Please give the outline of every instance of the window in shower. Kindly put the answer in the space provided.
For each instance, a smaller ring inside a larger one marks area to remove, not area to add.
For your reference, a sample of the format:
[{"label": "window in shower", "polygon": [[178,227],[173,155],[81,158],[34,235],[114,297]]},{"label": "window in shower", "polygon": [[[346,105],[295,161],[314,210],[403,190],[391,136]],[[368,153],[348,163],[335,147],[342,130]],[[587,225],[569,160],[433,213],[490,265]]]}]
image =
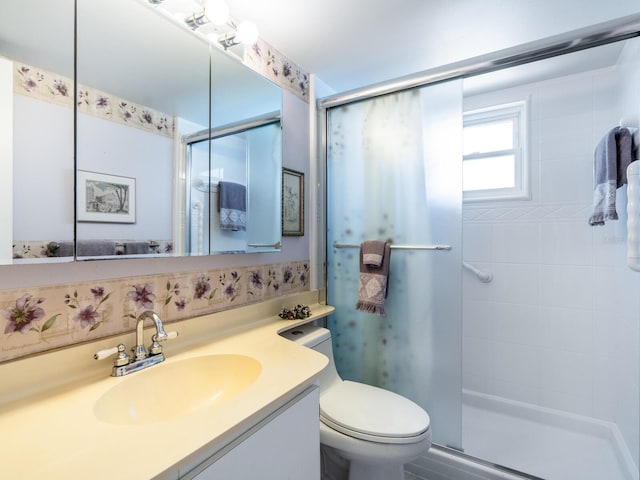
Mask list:
[{"label": "window in shower", "polygon": [[526,102],[522,101],[475,110],[464,113],[463,146],[463,188],[465,201],[497,200],[502,199],[529,199],[528,162],[526,152]]}]

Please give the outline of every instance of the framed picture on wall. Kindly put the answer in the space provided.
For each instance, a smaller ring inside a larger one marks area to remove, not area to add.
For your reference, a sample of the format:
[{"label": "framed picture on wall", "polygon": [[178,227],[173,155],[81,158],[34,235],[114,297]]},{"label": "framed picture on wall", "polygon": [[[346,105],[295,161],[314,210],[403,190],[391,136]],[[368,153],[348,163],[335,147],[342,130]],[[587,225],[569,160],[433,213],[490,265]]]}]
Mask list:
[{"label": "framed picture on wall", "polygon": [[135,223],[136,219],[135,207],[136,203],[136,184],[134,178],[77,170],[77,221],[90,222]]},{"label": "framed picture on wall", "polygon": [[304,236],[304,173],[289,169],[283,167],[282,172],[282,236]]}]

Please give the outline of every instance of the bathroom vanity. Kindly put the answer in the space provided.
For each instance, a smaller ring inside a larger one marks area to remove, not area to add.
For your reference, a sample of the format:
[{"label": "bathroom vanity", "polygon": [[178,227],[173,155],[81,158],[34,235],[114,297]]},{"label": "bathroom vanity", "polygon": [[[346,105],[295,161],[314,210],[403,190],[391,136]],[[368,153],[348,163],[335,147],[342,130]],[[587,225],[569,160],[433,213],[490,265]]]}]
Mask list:
[{"label": "bathroom vanity", "polygon": [[[0,365],[3,383],[0,387],[0,429],[5,432],[0,440],[2,478],[182,479],[255,478],[257,471],[262,479],[301,478],[319,478],[320,469],[317,377],[327,364],[326,357],[279,336],[280,331],[330,315],[334,308],[319,304],[317,292],[305,292],[257,304],[168,324],[166,329],[179,331],[180,336],[164,343],[165,362],[123,377],[111,377],[110,361],[93,361],[93,353],[120,343],[132,345],[132,333]],[[281,320],[277,315],[283,306],[290,307],[299,303],[309,304],[313,316],[303,320]],[[144,338],[149,339],[152,332],[147,330]]]},{"label": "bathroom vanity", "polygon": [[201,463],[191,471],[180,478],[200,480],[231,479],[229,478],[245,479],[256,478],[256,472],[260,472],[260,478],[277,480],[286,478],[301,479],[319,479],[320,466],[319,457],[318,403],[319,389],[314,385],[244,433],[230,444]]}]

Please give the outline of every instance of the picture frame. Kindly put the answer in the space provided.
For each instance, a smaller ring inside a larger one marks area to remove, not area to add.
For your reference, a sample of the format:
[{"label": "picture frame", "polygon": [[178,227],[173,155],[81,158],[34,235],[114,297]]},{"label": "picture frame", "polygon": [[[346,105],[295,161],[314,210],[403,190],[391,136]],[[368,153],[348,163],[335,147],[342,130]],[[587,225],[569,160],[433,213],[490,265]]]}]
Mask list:
[{"label": "picture frame", "polygon": [[282,236],[304,236],[304,173],[286,168],[282,168]]},{"label": "picture frame", "polygon": [[88,171],[77,170],[77,220],[83,222],[132,223],[136,223],[136,182],[135,178],[120,176]]}]

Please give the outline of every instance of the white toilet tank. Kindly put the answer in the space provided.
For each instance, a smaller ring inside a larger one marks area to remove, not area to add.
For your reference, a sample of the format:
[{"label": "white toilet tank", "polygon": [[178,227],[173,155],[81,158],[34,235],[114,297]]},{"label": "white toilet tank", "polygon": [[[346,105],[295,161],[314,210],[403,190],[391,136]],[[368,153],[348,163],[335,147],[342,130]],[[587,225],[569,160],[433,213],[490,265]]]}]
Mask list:
[{"label": "white toilet tank", "polygon": [[329,359],[329,363],[320,375],[319,380],[320,392],[327,388],[335,382],[342,381],[337,372],[334,360],[331,333],[328,329],[309,324],[305,324],[288,330],[279,334],[283,337],[323,354]]}]

